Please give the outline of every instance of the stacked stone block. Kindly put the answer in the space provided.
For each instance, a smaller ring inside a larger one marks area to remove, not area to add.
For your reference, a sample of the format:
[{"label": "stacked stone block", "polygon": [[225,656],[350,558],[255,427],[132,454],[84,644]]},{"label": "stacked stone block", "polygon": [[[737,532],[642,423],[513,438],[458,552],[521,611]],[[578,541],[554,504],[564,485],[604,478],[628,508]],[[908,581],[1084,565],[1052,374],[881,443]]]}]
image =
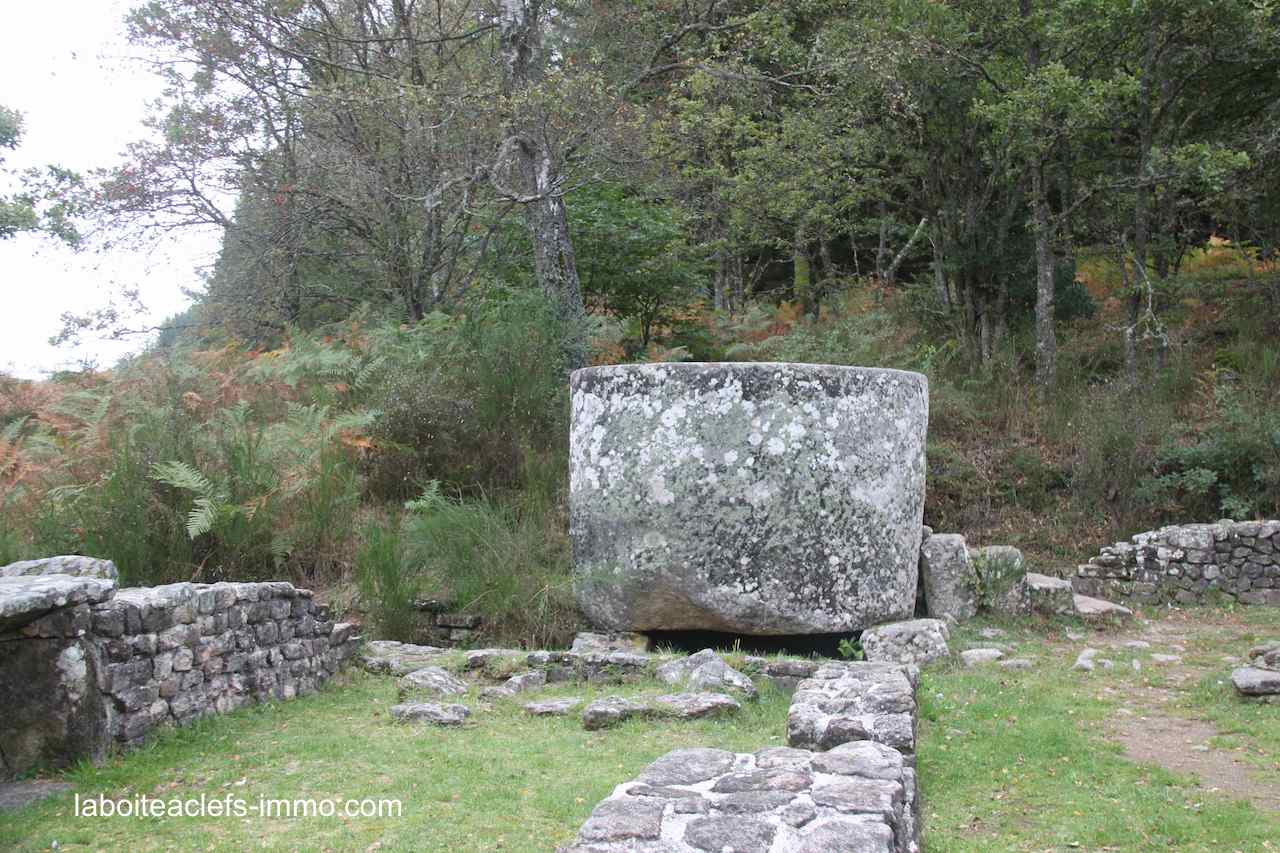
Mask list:
[{"label": "stacked stone block", "polygon": [[1190,524],[1167,527],[1135,535],[1131,540],[1102,548],[1100,554],[1078,568],[1072,584],[1077,592],[1109,599],[1126,598],[1148,603],[1202,603],[1211,595],[1221,595],[1244,603],[1280,605],[1280,521],[1235,522],[1226,520],[1213,524]]},{"label": "stacked stone block", "polygon": [[187,583],[115,591],[113,580],[42,574],[0,578],[0,706],[7,709],[0,721],[0,754],[6,755],[2,774],[10,778],[38,765],[63,766],[79,758],[100,759],[112,742],[128,748],[137,745],[157,726],[167,723],[181,725],[205,715],[229,711],[258,701],[289,699],[312,691],[335,673],[355,652],[359,642],[350,623],[334,624],[324,607],[316,605],[311,592],[284,582],[199,584]]},{"label": "stacked stone block", "polygon": [[135,745],[153,728],[167,721],[182,725],[200,716],[229,711],[257,701],[288,699],[311,692],[335,672],[354,651],[353,626],[331,622],[325,608],[314,605],[311,592],[284,582],[259,583],[175,584],[151,588],[126,589],[92,609],[93,632],[102,650],[103,665],[98,686],[109,699],[112,738],[126,745]]}]

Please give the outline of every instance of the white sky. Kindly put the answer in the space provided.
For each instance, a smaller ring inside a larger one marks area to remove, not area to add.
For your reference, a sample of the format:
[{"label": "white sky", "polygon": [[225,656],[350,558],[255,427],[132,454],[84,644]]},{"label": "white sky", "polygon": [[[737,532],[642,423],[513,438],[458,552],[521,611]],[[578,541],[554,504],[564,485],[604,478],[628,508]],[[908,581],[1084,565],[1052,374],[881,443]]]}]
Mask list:
[{"label": "white sky", "polygon": [[[0,103],[24,113],[24,135],[19,149],[6,153],[4,168],[56,164],[79,171],[116,164],[126,144],[142,136],[146,103],[161,92],[157,79],[127,59],[135,51],[124,39],[122,19],[135,0],[0,0]],[[105,304],[120,286],[138,287],[150,314],[137,320],[137,327],[151,326],[189,305],[181,289],[203,289],[198,270],[208,265],[217,251],[217,233],[174,233],[161,247],[148,253],[116,249],[105,255],[90,248],[76,253],[45,238],[24,234],[0,242],[0,372],[37,379],[51,370],[77,366],[82,358],[95,359],[100,367],[108,367],[120,356],[140,348],[146,341],[140,336],[118,342],[87,339],[79,348],[49,346],[48,338],[60,329],[59,315],[66,310],[82,313]]]}]

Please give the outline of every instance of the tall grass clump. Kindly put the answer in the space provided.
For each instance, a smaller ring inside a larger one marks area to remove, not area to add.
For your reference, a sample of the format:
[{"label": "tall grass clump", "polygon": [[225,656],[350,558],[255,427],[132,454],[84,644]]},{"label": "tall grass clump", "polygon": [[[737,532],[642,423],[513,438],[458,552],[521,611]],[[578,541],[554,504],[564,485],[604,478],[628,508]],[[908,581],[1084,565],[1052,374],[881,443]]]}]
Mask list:
[{"label": "tall grass clump", "polygon": [[418,616],[414,605],[419,593],[420,575],[406,565],[402,536],[399,524],[376,520],[368,523],[362,530],[361,543],[355,556],[355,574],[360,594],[375,625],[379,637],[406,642],[417,640]]}]

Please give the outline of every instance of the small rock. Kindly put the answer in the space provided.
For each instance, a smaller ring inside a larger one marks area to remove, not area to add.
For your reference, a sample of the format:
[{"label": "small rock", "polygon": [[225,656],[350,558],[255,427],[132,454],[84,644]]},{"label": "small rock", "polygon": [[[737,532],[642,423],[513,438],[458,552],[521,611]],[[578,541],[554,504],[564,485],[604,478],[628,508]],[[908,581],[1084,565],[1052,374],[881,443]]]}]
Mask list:
[{"label": "small rock", "polygon": [[1150,648],[1151,644],[1148,642],[1140,640],[1131,640],[1122,644],[1124,648],[1145,650]]},{"label": "small rock", "polygon": [[400,722],[422,722],[442,726],[456,726],[462,724],[471,713],[466,706],[459,704],[442,705],[434,703],[407,703],[393,706],[390,710],[391,716]]},{"label": "small rock", "polygon": [[614,726],[629,718],[651,714],[651,708],[645,703],[621,697],[611,696],[590,703],[582,712],[582,725],[587,730],[597,730]]},{"label": "small rock", "polygon": [[1083,619],[1090,622],[1107,621],[1121,621],[1133,618],[1133,613],[1129,608],[1100,599],[1074,593],[1073,602],[1076,613]]},{"label": "small rock", "polygon": [[994,627],[982,628],[979,633],[984,639],[995,640],[1005,637],[1007,632],[1001,629]]},{"label": "small rock", "polygon": [[1157,653],[1149,656],[1153,663],[1168,665],[1179,664],[1183,659],[1177,655],[1161,654]]},{"label": "small rock", "polygon": [[1079,642],[1086,639],[1086,635],[1082,633],[1070,630],[1066,630],[1065,634],[1069,641]]},{"label": "small rock", "polygon": [[998,666],[1008,669],[1019,670],[1025,670],[1033,668],[1034,664],[1030,659],[1022,658],[1012,658],[1010,659],[1002,660],[998,662]]},{"label": "small rock", "polygon": [[668,662],[658,667],[655,674],[659,680],[672,685],[684,683],[696,691],[709,691],[732,690],[742,693],[746,698],[753,699],[757,696],[757,690],[749,677],[731,667],[713,650],[705,649],[693,655]]},{"label": "small rock", "polygon": [[1242,694],[1249,696],[1263,696],[1280,694],[1280,672],[1254,667],[1241,667],[1233,670],[1231,677],[1234,686]]},{"label": "small rock", "polygon": [[466,693],[468,684],[439,666],[429,666],[408,673],[397,682],[401,700],[414,693],[423,693],[434,696],[445,696]]},{"label": "small rock", "polygon": [[1073,666],[1073,670],[1089,672],[1094,670],[1094,659],[1098,653],[1098,650],[1090,648],[1085,648],[1078,656]]},{"label": "small rock", "polygon": [[867,661],[878,662],[923,665],[948,656],[950,652],[947,642],[950,633],[946,623],[938,619],[915,619],[879,625],[862,632],[860,640]]},{"label": "small rock", "polygon": [[653,700],[653,708],[662,715],[683,719],[692,719],[737,712],[741,707],[738,702],[724,693],[702,692],[688,692],[661,696]]},{"label": "small rock", "polygon": [[1000,660],[1005,655],[1001,650],[992,648],[976,648],[961,652],[961,657],[963,662],[966,667],[970,667],[993,662]]},{"label": "small rock", "polygon": [[529,714],[535,716],[565,716],[582,702],[581,697],[567,697],[565,698],[526,703],[522,708]]}]

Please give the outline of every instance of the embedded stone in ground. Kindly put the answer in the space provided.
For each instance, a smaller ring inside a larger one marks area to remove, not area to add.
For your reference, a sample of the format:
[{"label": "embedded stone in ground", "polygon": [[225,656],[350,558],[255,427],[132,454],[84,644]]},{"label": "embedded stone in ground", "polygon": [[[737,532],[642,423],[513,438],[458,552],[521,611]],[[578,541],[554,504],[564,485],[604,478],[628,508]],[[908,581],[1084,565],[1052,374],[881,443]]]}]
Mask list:
[{"label": "embedded stone in ground", "polygon": [[652,711],[647,703],[621,697],[607,697],[590,703],[582,713],[583,727],[588,730],[597,730],[614,726],[630,718],[648,715]]},{"label": "embedded stone in ground", "polygon": [[677,750],[655,761],[634,780],[617,785],[611,796],[597,806],[566,853],[712,853],[756,851],[763,853],[901,853],[919,850],[909,792],[914,790],[914,774],[900,753],[887,746],[870,742],[845,745],[827,753],[778,747],[740,754],[716,750]]},{"label": "embedded stone in ground", "polygon": [[413,671],[400,678],[397,684],[401,701],[411,694],[419,693],[434,696],[445,696],[466,693],[468,684],[439,666],[430,666]]},{"label": "embedded stone in ground", "polygon": [[949,656],[948,638],[950,633],[946,623],[938,619],[916,619],[875,626],[862,633],[860,642],[867,661],[877,662],[922,665]]},{"label": "embedded stone in ground", "polygon": [[372,673],[402,676],[432,664],[438,656],[446,652],[443,648],[381,640],[367,641],[361,651],[361,661],[365,669]]},{"label": "embedded stone in ground", "polygon": [[688,692],[661,696],[653,700],[651,707],[661,715],[675,717],[681,719],[691,719],[728,714],[740,710],[740,704],[729,696],[722,693],[706,692]]},{"label": "embedded stone in ground", "polygon": [[576,597],[591,622],[606,629],[635,631],[702,629],[754,635],[779,635],[848,632],[911,615],[914,605],[923,504],[927,382],[923,375],[889,370],[790,364],[646,364],[583,369],[572,374],[570,530],[574,553]]},{"label": "embedded stone in ground", "polygon": [[1100,599],[1087,596],[1076,593],[1073,597],[1073,604],[1076,612],[1083,620],[1091,622],[1116,621],[1125,621],[1133,617],[1133,612],[1127,607]]},{"label": "embedded stone in ground", "polygon": [[11,812],[64,792],[73,790],[72,784],[42,780],[24,780],[22,781],[0,782],[0,813]]},{"label": "embedded stone in ground", "polygon": [[920,581],[923,587],[927,612],[931,617],[956,621],[964,621],[976,615],[978,604],[978,581],[963,535],[933,533],[921,547],[919,561]]},{"label": "embedded stone in ground", "polygon": [[738,691],[748,698],[756,698],[757,691],[750,678],[729,666],[717,653],[710,649],[704,649],[692,655],[667,662],[658,667],[655,674],[659,680],[671,685],[684,684],[694,690],[731,690]]},{"label": "embedded stone in ground", "polygon": [[1005,655],[1000,649],[990,648],[976,648],[963,651],[960,656],[966,668],[999,661]]},{"label": "embedded stone in ground", "polygon": [[1242,667],[1234,669],[1231,676],[1233,685],[1240,694],[1250,697],[1268,696],[1280,694],[1280,673],[1275,670],[1252,667]]},{"label": "embedded stone in ground", "polygon": [[394,705],[390,710],[390,716],[401,722],[421,722],[441,726],[455,726],[463,724],[470,714],[469,708],[461,704],[413,703]]},{"label": "embedded stone in ground", "polygon": [[578,697],[567,697],[558,699],[530,702],[523,705],[523,709],[528,713],[534,716],[565,716],[572,710],[582,703],[582,699]]}]

